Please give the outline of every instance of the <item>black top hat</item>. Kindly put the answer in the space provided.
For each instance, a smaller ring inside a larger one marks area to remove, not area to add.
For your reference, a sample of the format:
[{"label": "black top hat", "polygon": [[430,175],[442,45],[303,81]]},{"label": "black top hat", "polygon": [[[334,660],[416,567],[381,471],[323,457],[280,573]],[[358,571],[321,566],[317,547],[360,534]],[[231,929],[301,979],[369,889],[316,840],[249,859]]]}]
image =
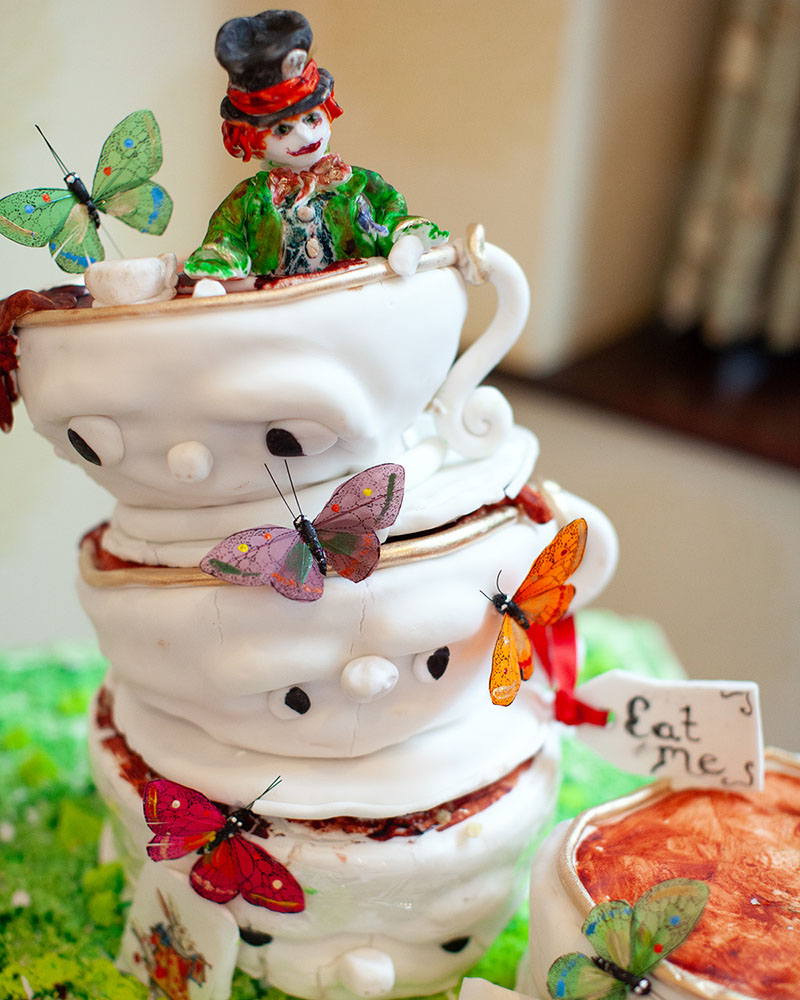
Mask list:
[{"label": "black top hat", "polygon": [[326,70],[317,68],[308,55],[313,33],[303,14],[289,10],[268,10],[254,16],[230,19],[219,29],[215,45],[216,58],[229,73],[229,90],[220,107],[222,117],[228,121],[266,128],[282,119],[316,107],[324,102],[333,92],[333,78]]}]

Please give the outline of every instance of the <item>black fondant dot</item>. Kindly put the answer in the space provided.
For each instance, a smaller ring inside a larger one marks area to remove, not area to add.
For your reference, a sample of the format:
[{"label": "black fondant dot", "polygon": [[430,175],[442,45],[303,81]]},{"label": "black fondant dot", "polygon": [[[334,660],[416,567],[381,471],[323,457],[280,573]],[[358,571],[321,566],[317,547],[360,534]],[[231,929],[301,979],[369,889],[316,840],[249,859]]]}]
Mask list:
[{"label": "black fondant dot", "polygon": [[85,440],[85,439],[69,427],[67,431],[68,439],[78,454],[87,461],[98,466],[102,465],[101,459]]},{"label": "black fondant dot", "polygon": [[267,447],[271,454],[283,457],[287,457],[302,456],[304,453],[301,444],[287,429],[276,427],[271,429],[267,432],[266,439]]},{"label": "black fondant dot", "polygon": [[471,938],[467,936],[452,939],[446,942],[441,944],[441,948],[446,951],[452,953],[458,953],[464,950],[470,942]]},{"label": "black fondant dot", "polygon": [[431,676],[436,680],[440,679],[445,672],[449,663],[450,654],[449,647],[445,646],[439,648],[427,658],[427,669]]},{"label": "black fondant dot", "polygon": [[311,703],[309,698],[305,691],[299,687],[293,687],[286,693],[284,701],[287,706],[299,714],[305,714],[310,709]]},{"label": "black fondant dot", "polygon": [[267,933],[258,931],[252,928],[239,927],[239,932],[241,939],[251,946],[261,946],[270,943],[273,939],[272,935]]}]

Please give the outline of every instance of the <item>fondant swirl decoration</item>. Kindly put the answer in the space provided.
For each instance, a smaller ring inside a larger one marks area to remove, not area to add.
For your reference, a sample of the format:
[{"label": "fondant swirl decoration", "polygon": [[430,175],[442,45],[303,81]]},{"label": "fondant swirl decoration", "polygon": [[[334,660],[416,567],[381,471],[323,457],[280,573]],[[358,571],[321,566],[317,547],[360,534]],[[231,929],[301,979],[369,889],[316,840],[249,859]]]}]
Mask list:
[{"label": "fondant swirl decoration", "polygon": [[[191,853],[199,853],[200,857],[192,867],[189,879],[194,890],[204,898],[220,904],[229,902],[240,893],[247,902],[278,912],[295,913],[306,908],[303,890],[292,874],[258,845],[242,836],[242,831],[253,825],[252,803],[226,816],[202,793],[173,781],[158,779],[148,782],[144,789],[143,806],[145,819],[154,836],[147,846],[148,856],[155,861],[176,859]],[[266,794],[279,782],[278,778],[259,798]]]},{"label": "fondant swirl decoration", "polygon": [[630,993],[636,996],[648,995],[653,990],[647,974],[686,940],[702,914],[708,898],[708,886],[702,881],[678,878],[659,882],[643,894],[633,907],[624,900],[608,900],[593,907],[581,929],[598,954],[590,957],[576,951],[559,957],[549,969],[547,983],[551,997],[566,1000],[623,1000]]},{"label": "fondant swirl decoration", "polygon": [[102,147],[90,193],[78,175],[67,168],[45,137],[46,142],[64,175],[65,188],[36,188],[14,193],[0,199],[0,234],[22,245],[36,247],[47,245],[58,266],[65,272],[82,273],[90,264],[104,259],[105,252],[97,231],[101,222],[99,212],[107,213],[141,232],[159,235],[163,233],[171,217],[173,203],[165,189],[150,179],[160,168],[162,161],[162,148],[159,128],[151,111],[141,110],[129,115],[113,129]]},{"label": "fondant swirl decoration", "polygon": [[488,599],[503,616],[501,628],[493,650],[489,685],[492,702],[498,705],[510,705],[514,700],[523,680],[527,680],[532,674],[532,651],[528,631],[534,625],[545,626],[554,624],[564,615],[575,593],[574,586],[565,582],[580,565],[585,547],[587,531],[586,520],[579,518],[564,526],[535,560],[524,580],[513,596],[500,592]]},{"label": "fondant swirl decoration", "polygon": [[375,531],[392,525],[399,514],[404,492],[404,469],[400,465],[388,463],[370,468],[346,481],[337,488],[319,515],[312,521],[300,511],[294,518],[292,528],[267,525],[241,531],[229,536],[212,549],[199,564],[203,571],[230,583],[248,586],[270,585],[283,596],[296,601],[315,601],[322,596],[328,567],[333,568],[338,575],[358,583],[372,574],[380,555],[380,543]]}]

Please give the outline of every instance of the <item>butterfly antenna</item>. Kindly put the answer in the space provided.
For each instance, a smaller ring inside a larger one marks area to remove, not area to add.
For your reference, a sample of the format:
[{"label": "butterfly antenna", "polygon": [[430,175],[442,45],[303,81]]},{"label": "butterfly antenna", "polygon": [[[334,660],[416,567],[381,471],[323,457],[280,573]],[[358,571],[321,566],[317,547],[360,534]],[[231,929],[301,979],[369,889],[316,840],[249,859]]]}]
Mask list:
[{"label": "butterfly antenna", "polygon": [[502,593],[499,582],[500,576],[502,571],[499,571],[497,575],[496,582],[496,588],[499,593]]},{"label": "butterfly antenna", "polygon": [[284,503],[293,520],[296,516],[289,506],[274,476],[266,463],[263,464]]},{"label": "butterfly antenna", "polygon": [[287,474],[298,511],[302,514],[302,509],[299,502],[295,489],[289,468],[287,459],[284,460]]},{"label": "butterfly antenna", "polygon": [[479,592],[491,603],[493,603],[491,597],[481,590]]},{"label": "butterfly antenna", "polygon": [[35,123],[35,127],[41,136],[54,158],[59,167],[65,176],[69,175],[71,172],[66,166],[49,141],[39,126]]},{"label": "butterfly antenna", "polygon": [[283,779],[278,775],[268,787],[253,800],[249,804],[246,808],[250,810],[257,800],[258,801],[265,796],[277,786]]}]

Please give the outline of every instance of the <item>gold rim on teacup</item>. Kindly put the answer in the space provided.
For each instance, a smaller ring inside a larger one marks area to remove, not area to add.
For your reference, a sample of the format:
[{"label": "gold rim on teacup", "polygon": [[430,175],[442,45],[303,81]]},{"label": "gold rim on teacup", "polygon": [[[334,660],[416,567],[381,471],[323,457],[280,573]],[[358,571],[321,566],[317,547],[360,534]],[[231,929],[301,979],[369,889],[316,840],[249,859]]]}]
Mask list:
[{"label": "gold rim on teacup", "polygon": [[[503,527],[512,524],[524,516],[515,506],[506,506],[489,509],[468,517],[448,527],[417,537],[386,542],[382,546],[376,571],[391,567],[446,555],[462,548]],[[81,546],[79,564],[82,580],[92,587],[157,586],[231,586],[234,585],[206,574],[197,567],[169,567],[139,566],[102,570],[97,567],[93,552],[93,543],[87,539]]]},{"label": "gold rim on teacup", "polygon": [[[348,289],[391,279],[402,280],[384,258],[371,258],[346,268],[304,276],[302,281],[293,281],[258,290],[231,292],[226,295],[203,297],[182,296],[161,301],[127,305],[109,305],[97,310],[80,309],[39,311],[20,318],[16,325],[20,328],[113,320],[179,312],[189,309],[217,309],[236,305],[256,307],[281,304],[341,289]],[[489,277],[483,257],[483,226],[476,224],[468,227],[464,248],[454,242],[430,249],[422,255],[417,269],[418,273],[445,267],[465,268],[467,262],[479,279],[470,283],[481,283]]]}]

